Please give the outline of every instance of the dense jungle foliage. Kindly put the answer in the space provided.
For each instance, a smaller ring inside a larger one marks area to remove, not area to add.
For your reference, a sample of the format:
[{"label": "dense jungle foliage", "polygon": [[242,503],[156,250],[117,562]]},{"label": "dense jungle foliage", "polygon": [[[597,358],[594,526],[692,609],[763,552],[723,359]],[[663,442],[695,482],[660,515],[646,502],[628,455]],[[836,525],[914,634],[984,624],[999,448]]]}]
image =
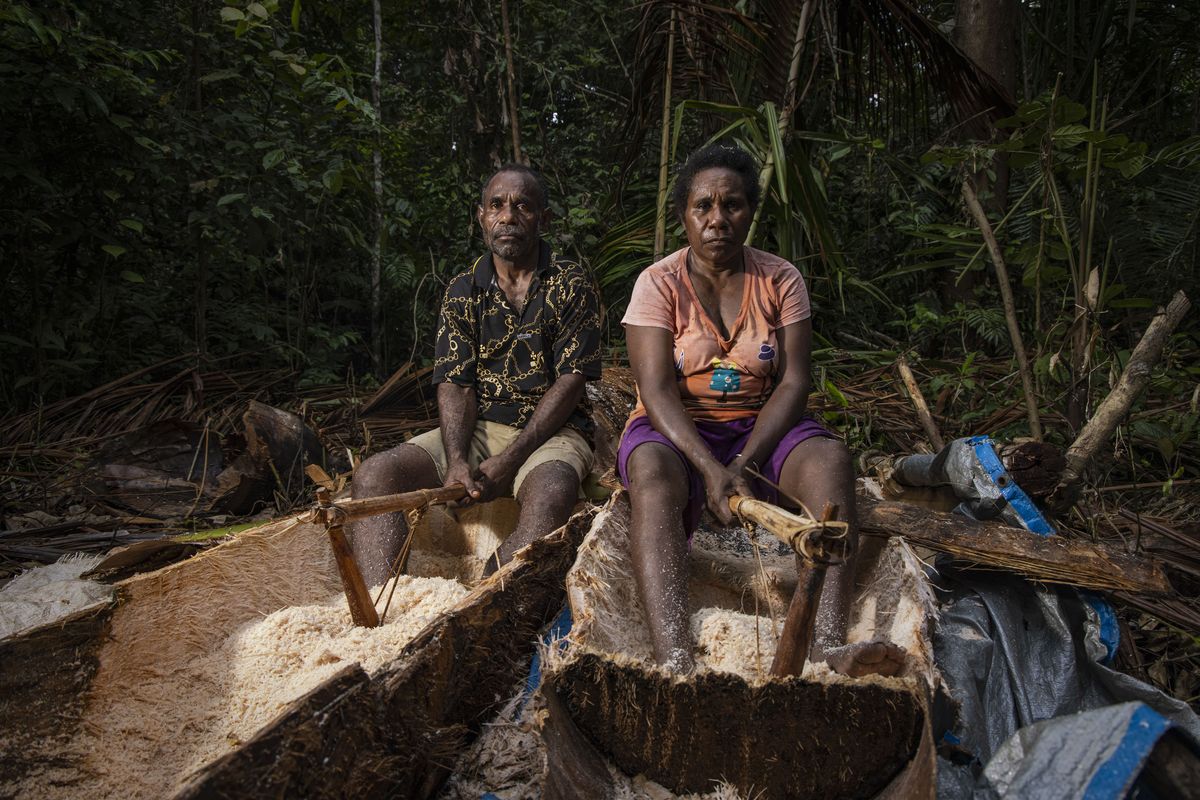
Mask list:
[{"label": "dense jungle foliage", "polygon": [[[1016,376],[982,386],[975,363],[1013,351],[982,234],[961,201],[964,179],[982,193],[1014,280],[1019,320],[1045,415],[1074,423],[1107,388],[1155,308],[1181,288],[1197,299],[1200,207],[1200,48],[1198,4],[1116,0],[949,2],[752,0],[724,3],[513,0],[375,4],[307,0],[0,2],[0,260],[7,303],[0,352],[0,396],[11,410],[25,410],[178,356],[243,367],[290,367],[299,387],[386,374],[403,362],[429,360],[441,288],[481,250],[472,211],[481,182],[497,165],[521,156],[543,171],[551,187],[556,246],[589,264],[605,294],[609,347],[621,355],[620,315],[636,272],[682,239],[668,214],[656,249],[660,169],[710,138],[737,140],[760,156],[769,188],[753,242],[796,261],[815,299],[818,367],[827,399],[837,404],[836,371],[889,362],[902,349],[938,368],[926,388],[967,425],[1020,396]],[[1189,319],[1175,338],[1155,387],[1180,401],[1163,414],[1133,421],[1161,479],[1197,471],[1180,447],[1196,438],[1197,325]],[[963,34],[980,6],[1009,14],[978,43]],[[379,96],[371,89],[379,54]]]}]

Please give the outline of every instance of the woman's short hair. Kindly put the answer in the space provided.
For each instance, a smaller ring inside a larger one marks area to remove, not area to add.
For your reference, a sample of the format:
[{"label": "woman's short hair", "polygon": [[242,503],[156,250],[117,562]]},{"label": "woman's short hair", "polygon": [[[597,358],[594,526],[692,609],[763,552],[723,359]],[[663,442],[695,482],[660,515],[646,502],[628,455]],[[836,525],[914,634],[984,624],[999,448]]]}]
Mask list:
[{"label": "woman's short hair", "polygon": [[682,216],[687,204],[694,177],[701,171],[714,168],[726,168],[741,176],[747,201],[751,209],[757,208],[760,198],[760,188],[758,180],[758,165],[754,157],[740,147],[724,144],[712,144],[692,153],[677,173],[672,199],[676,214]]}]

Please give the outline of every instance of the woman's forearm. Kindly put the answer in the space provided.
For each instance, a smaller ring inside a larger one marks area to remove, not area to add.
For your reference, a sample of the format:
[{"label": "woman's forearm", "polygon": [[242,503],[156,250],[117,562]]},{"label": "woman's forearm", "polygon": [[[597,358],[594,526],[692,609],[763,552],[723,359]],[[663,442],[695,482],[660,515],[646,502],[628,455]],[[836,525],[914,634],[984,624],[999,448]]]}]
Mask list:
[{"label": "woman's forearm", "polygon": [[753,431],[742,452],[730,466],[736,470],[749,466],[762,472],[762,465],[768,461],[782,437],[796,425],[806,410],[811,384],[805,380],[779,385],[758,414]]},{"label": "woman's forearm", "polygon": [[641,401],[654,428],[676,445],[696,469],[704,473],[718,465],[700,436],[693,421],[683,406],[673,366],[673,345],[670,331],[653,327],[628,325],[626,331],[630,359]]}]

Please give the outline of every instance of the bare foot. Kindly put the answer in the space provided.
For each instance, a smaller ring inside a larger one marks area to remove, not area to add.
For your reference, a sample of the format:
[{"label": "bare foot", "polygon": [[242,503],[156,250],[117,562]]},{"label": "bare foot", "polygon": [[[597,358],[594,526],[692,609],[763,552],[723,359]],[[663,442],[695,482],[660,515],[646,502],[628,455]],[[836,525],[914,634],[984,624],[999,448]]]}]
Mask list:
[{"label": "bare foot", "polygon": [[673,648],[670,652],[668,659],[661,665],[670,671],[677,674],[686,676],[692,673],[694,669],[694,661],[689,651],[682,648]]},{"label": "bare foot", "polygon": [[[833,671],[852,677],[861,677],[874,674],[889,677],[898,675],[903,669],[907,660],[907,654],[904,649],[890,642],[882,641],[871,641],[845,645],[827,650],[823,654],[825,660]],[[819,655],[814,653],[813,660],[820,660]]]}]

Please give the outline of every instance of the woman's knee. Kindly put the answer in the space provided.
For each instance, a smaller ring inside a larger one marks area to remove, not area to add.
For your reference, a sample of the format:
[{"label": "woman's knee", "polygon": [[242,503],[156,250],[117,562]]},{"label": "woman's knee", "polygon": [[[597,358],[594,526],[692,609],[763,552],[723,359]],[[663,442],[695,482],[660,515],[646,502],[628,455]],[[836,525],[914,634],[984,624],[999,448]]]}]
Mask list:
[{"label": "woman's knee", "polygon": [[808,439],[796,446],[786,460],[780,477],[782,483],[788,485],[794,490],[815,485],[843,485],[854,482],[854,467],[852,458],[846,445],[838,439],[827,437]]},{"label": "woman's knee", "polygon": [[688,489],[687,472],[678,456],[668,448],[656,443],[647,443],[638,447],[630,456],[626,466],[627,480],[632,502],[636,505],[640,502],[659,504],[676,504],[686,501]]}]

